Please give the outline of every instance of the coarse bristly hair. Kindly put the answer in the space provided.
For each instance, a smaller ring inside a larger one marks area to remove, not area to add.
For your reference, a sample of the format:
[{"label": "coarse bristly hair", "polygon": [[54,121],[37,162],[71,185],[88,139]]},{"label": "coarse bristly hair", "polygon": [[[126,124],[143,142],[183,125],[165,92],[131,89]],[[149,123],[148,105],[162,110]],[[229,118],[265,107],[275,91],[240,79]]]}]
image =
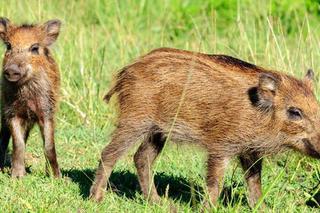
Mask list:
[{"label": "coarse bristly hair", "polygon": [[13,139],[13,148],[11,177],[21,177],[26,175],[24,157],[25,143],[28,139],[29,133],[35,124],[39,124],[44,143],[45,156],[51,167],[54,177],[61,177],[61,173],[58,165],[54,142],[55,115],[58,105],[60,82],[60,75],[58,66],[49,51],[49,47],[57,38],[59,34],[61,22],[58,20],[51,20],[43,24],[34,25],[30,24],[15,25],[6,18],[0,18],[0,38],[6,45],[7,49],[3,61],[3,70],[1,78],[1,128],[0,167],[1,171],[4,167],[5,155],[11,135]]},{"label": "coarse bristly hair", "polygon": [[269,70],[226,55],[210,55],[169,48],[163,48],[154,50],[120,70],[116,78],[116,82],[104,98],[107,103],[112,96],[117,93],[119,105],[119,121],[110,144],[103,149],[99,166],[94,183],[91,189],[91,198],[100,201],[103,197],[103,191],[114,164],[131,147],[143,138],[142,142],[134,158],[142,191],[145,196],[154,200],[160,199],[150,178],[150,169],[154,161],[161,151],[166,141],[184,141],[202,146],[208,153],[207,170],[207,183],[211,202],[215,203],[219,194],[219,185],[229,159],[236,156],[240,158],[240,162],[246,173],[249,189],[249,202],[252,207],[261,196],[261,189],[260,178],[262,157],[267,154],[276,153],[288,148],[292,148],[308,155],[319,158],[320,145],[319,134],[319,106],[313,93],[312,84],[313,73],[308,72],[305,78],[300,80],[276,71]]}]

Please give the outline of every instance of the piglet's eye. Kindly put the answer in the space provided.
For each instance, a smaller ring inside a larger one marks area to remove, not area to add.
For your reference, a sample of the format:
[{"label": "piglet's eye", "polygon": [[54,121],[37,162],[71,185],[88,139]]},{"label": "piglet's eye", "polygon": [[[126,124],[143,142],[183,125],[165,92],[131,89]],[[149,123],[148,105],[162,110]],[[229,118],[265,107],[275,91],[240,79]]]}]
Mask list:
[{"label": "piglet's eye", "polygon": [[30,49],[31,53],[35,55],[38,55],[39,53],[39,45],[37,44],[35,44],[31,46]]},{"label": "piglet's eye", "polygon": [[7,50],[8,51],[10,51],[12,48],[11,44],[8,42],[5,43]]},{"label": "piglet's eye", "polygon": [[294,107],[290,107],[287,111],[288,117],[289,119],[294,120],[298,120],[302,119],[302,111],[298,108]]}]

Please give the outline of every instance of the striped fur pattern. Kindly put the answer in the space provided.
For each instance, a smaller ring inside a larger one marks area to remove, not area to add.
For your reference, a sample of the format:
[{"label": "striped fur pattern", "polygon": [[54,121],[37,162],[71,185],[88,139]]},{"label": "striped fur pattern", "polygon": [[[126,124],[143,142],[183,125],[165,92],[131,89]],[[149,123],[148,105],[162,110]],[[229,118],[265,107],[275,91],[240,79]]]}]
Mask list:
[{"label": "striped fur pattern", "polygon": [[225,169],[231,157],[238,156],[244,169],[249,189],[249,202],[252,207],[261,196],[261,179],[262,157],[268,154],[273,154],[288,148],[292,148],[308,155],[319,158],[320,145],[319,136],[319,107],[313,92],[312,85],[313,72],[309,70],[304,79],[300,80],[276,71],[271,71],[229,56],[221,55],[210,55],[169,48],[162,48],[154,50],[120,70],[116,78],[116,82],[104,99],[108,102],[112,95],[117,94],[120,108],[119,120],[111,142],[103,149],[100,162],[94,183],[91,189],[91,198],[98,201],[102,199],[106,184],[115,163],[122,156],[136,143],[143,141],[134,157],[142,191],[146,198],[153,200],[159,200],[152,178],[151,168],[153,163],[167,141],[182,142],[199,145],[205,149],[208,155],[207,166],[207,185],[210,198],[210,203],[214,204],[218,198]]}]

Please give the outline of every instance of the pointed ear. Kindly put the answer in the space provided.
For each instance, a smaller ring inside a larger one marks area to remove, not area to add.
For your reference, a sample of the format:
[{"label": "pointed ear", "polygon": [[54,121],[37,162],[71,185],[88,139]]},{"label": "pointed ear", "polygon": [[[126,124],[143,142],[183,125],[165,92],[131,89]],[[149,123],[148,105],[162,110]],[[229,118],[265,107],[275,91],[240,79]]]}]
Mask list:
[{"label": "pointed ear", "polygon": [[4,40],[8,31],[8,30],[10,23],[9,19],[8,19],[4,17],[0,17],[0,37],[3,41]]},{"label": "pointed ear", "polygon": [[274,101],[274,98],[276,94],[276,92],[278,88],[278,83],[279,83],[277,78],[270,74],[268,74],[264,73],[259,76],[258,93],[259,102],[259,106],[269,109],[273,105]]},{"label": "pointed ear", "polygon": [[306,74],[303,80],[313,91],[314,86],[313,88],[314,75],[314,71],[312,69],[308,69]]},{"label": "pointed ear", "polygon": [[55,42],[60,32],[61,22],[60,20],[54,19],[55,20],[50,20],[46,22],[46,23],[42,25],[42,27],[44,31],[45,36],[43,41],[46,46],[49,46]]}]

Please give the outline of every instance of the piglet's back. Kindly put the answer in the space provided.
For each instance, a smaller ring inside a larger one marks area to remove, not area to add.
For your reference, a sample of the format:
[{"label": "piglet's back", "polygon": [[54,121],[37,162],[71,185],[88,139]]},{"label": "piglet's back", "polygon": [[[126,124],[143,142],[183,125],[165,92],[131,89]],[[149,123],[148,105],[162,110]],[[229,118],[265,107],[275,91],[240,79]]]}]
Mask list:
[{"label": "piglet's back", "polygon": [[126,67],[118,74],[116,86],[119,93],[120,101],[140,100],[139,102],[147,103],[157,105],[152,107],[165,111],[175,113],[178,106],[183,98],[183,104],[187,105],[185,109],[192,112],[200,110],[202,112],[212,105],[220,105],[224,103],[224,107],[228,107],[227,102],[242,102],[242,104],[251,104],[248,98],[248,89],[257,85],[259,74],[267,72],[271,72],[253,65],[228,56],[216,55],[209,55],[180,50],[165,48],[155,50],[140,58],[132,64]]},{"label": "piglet's back", "polygon": [[221,55],[210,55],[174,49],[162,48],[153,51],[125,67],[119,72],[115,85],[107,95],[107,100],[117,91],[120,104],[120,122],[136,124],[143,120],[150,123],[165,132],[172,132],[173,139],[180,141],[196,141],[215,148],[222,149],[219,145],[223,144],[226,150],[232,150],[229,145],[233,145],[240,150],[241,146],[250,147],[257,146],[258,141],[266,141],[275,140],[281,128],[279,122],[269,113],[262,113],[268,110],[267,101],[262,102],[259,98],[258,86],[260,75],[271,76],[280,84],[278,89],[276,98],[280,101],[293,95],[301,94],[303,98],[294,101],[305,104],[304,99],[305,94],[313,95],[312,90],[302,81],[287,75],[265,69],[229,56]]}]

